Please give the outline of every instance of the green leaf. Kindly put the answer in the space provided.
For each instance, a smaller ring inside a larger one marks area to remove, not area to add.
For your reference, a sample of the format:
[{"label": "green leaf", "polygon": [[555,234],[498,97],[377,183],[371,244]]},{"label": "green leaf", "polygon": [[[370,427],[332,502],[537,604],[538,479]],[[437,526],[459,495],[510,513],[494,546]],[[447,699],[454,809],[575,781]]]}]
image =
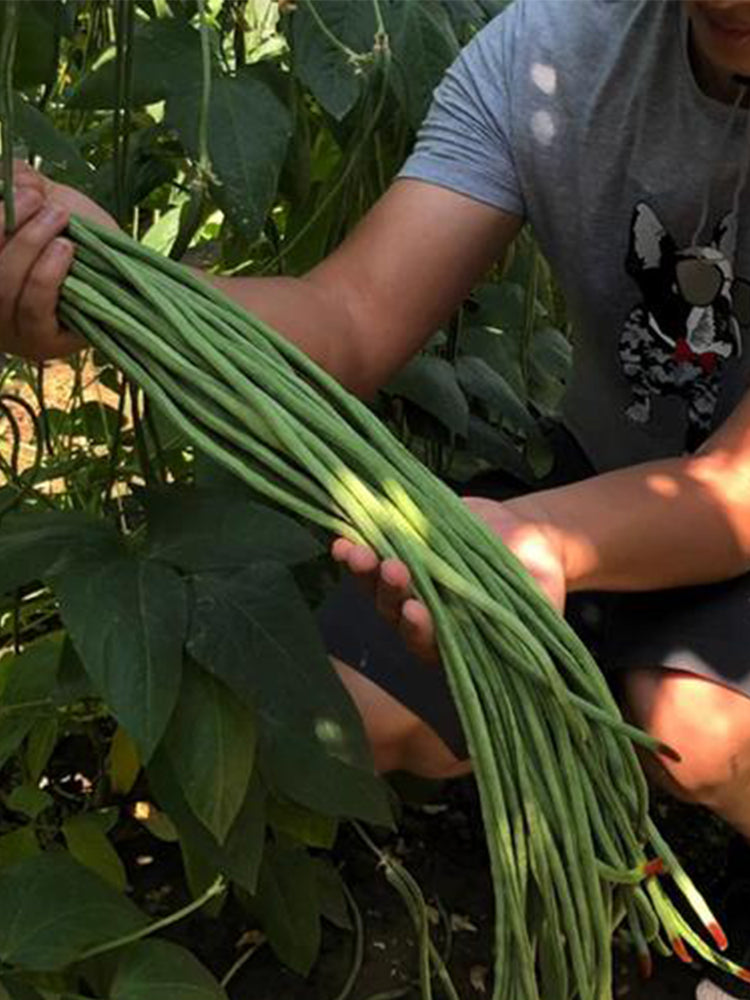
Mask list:
[{"label": "green leaf", "polygon": [[223,845],[219,845],[215,838],[200,822],[188,806],[169,759],[164,751],[157,751],[148,769],[150,785],[157,800],[179,830],[181,841],[188,844],[190,852],[202,857],[208,865],[223,873],[242,888],[251,893],[255,892],[265,841],[265,795],[257,774],[252,777],[243,804]]},{"label": "green leaf", "polygon": [[263,771],[283,796],[329,816],[356,816],[375,823],[390,823],[390,810],[385,788],[374,772],[359,714],[324,651],[315,622],[287,570],[276,563],[257,563],[236,574],[198,574],[194,579],[195,602],[187,648],[197,661],[225,682],[241,700],[256,708]]},{"label": "green leaf", "polygon": [[89,400],[76,406],[72,414],[72,434],[84,437],[92,444],[109,444],[117,433],[121,418],[116,408],[95,400]]},{"label": "green leaf", "polygon": [[530,354],[530,395],[539,409],[545,414],[554,415],[558,412],[572,364],[572,347],[561,331],[548,327],[535,332],[531,343]]},{"label": "green leaf", "polygon": [[225,491],[178,486],[145,494],[149,540],[148,550],[151,557],[174,565],[189,572],[226,569],[238,569],[257,559],[272,559],[287,565],[294,565],[314,558],[322,553],[322,548],[307,529],[291,518],[269,507],[249,500],[245,493],[234,490]]},{"label": "green leaf", "polygon": [[73,562],[108,548],[118,541],[117,532],[108,524],[79,512],[35,511],[7,515],[0,523],[0,593],[4,593],[30,582],[61,573]]},{"label": "green leaf", "polygon": [[530,434],[525,445],[524,453],[530,467],[537,478],[543,478],[551,473],[555,464],[554,450],[549,440],[541,430],[537,429],[534,433]]},{"label": "green leaf", "polygon": [[462,335],[462,349],[467,354],[480,357],[494,370],[500,373],[520,400],[525,401],[527,397],[525,383],[520,361],[520,342],[518,338],[502,329],[486,326],[466,327]]},{"label": "green leaf", "polygon": [[[13,77],[14,86],[23,88],[53,81],[56,72],[60,31],[62,27],[61,18],[61,6],[58,0],[25,0],[19,4],[19,19]],[[5,4],[0,4],[0,31],[5,19]]]},{"label": "green leaf", "polygon": [[180,226],[180,220],[182,209],[182,205],[177,205],[162,213],[158,219],[148,229],[141,239],[143,244],[163,255],[168,256],[177,236]]},{"label": "green leaf", "polygon": [[[168,130],[162,125],[150,125],[130,132],[124,169],[127,179],[128,208],[132,209],[158,188],[173,181],[175,173],[175,142],[167,142]],[[113,159],[97,167],[92,195],[102,206],[111,211],[116,202],[117,182]]]},{"label": "green leaf", "polygon": [[49,851],[0,871],[0,912],[4,915],[0,925],[0,959],[7,963],[39,971],[52,970],[66,966],[90,948],[140,929],[146,925],[148,919],[129,900],[116,892],[97,876],[78,864],[65,852]]},{"label": "green leaf", "polygon": [[442,0],[443,7],[450,17],[457,35],[462,39],[468,34],[467,41],[473,31],[485,24],[490,19],[477,0]]},{"label": "green leaf", "polygon": [[94,174],[72,139],[56,127],[48,116],[38,110],[17,93],[14,97],[14,131],[24,142],[30,153],[41,157],[44,173],[54,179],[65,182],[87,193],[91,191]]},{"label": "green leaf", "polygon": [[433,91],[459,52],[459,46],[445,10],[436,0],[422,0],[415,2],[390,5],[388,23],[392,54],[395,66],[392,81],[407,119],[415,131],[420,126],[428,109]]},{"label": "green leaf", "polygon": [[461,356],[456,363],[456,374],[460,384],[468,396],[482,401],[514,427],[529,432],[537,425],[512,387],[503,376],[489,365],[484,359],[474,356]]},{"label": "green leaf", "polygon": [[[311,92],[323,108],[337,120],[343,119],[356,103],[362,90],[362,78],[344,52],[334,44],[317,22],[307,4],[301,4],[294,12],[291,22],[291,44],[293,56],[292,64],[294,73]],[[375,32],[374,14],[370,5],[364,3],[352,4],[347,0],[327,0],[316,3],[315,10],[330,32],[357,53],[362,54],[372,50]]]},{"label": "green leaf", "polygon": [[61,656],[62,642],[59,634],[36,641],[19,654],[7,656],[0,660],[0,767],[17,750],[38,721],[53,712],[52,698]]},{"label": "green leaf", "polygon": [[[245,66],[234,76],[213,79],[210,97],[208,144],[212,170],[216,180],[213,193],[217,203],[224,211],[233,225],[245,239],[252,241],[256,239],[272,206],[292,129],[291,117],[287,108],[267,82],[257,66]],[[165,121],[176,129],[188,153],[196,161],[199,156],[198,124],[201,92],[195,81],[193,85],[171,95],[167,102]]]},{"label": "green leaf", "polygon": [[17,980],[10,977],[4,979],[0,975],[0,1000],[49,1000],[49,997],[45,997],[29,984],[21,980]]},{"label": "green leaf", "polygon": [[40,846],[33,825],[29,824],[18,828],[10,832],[0,836],[0,870],[16,864],[40,853]]},{"label": "green leaf", "polygon": [[[133,48],[132,108],[154,103],[165,98],[172,93],[178,93],[194,87],[202,72],[200,34],[185,21],[167,19],[136,23]],[[113,47],[93,70],[84,77],[67,102],[67,108],[83,110],[110,109],[116,107],[116,71]]]},{"label": "green leaf", "polygon": [[261,870],[257,893],[252,905],[253,910],[257,913],[271,945],[279,959],[301,975],[308,974],[318,955],[321,939],[321,929],[316,870],[312,860],[304,850],[289,850],[272,843],[267,846]]},{"label": "green leaf", "polygon": [[136,742],[143,761],[147,760],[164,734],[178,697],[182,667],[183,643],[187,625],[187,610],[184,583],[175,571],[166,566],[118,549],[92,562],[77,561],[76,566],[55,580],[55,589],[61,603],[61,613],[87,672],[105,701]]},{"label": "green leaf", "polygon": [[321,857],[313,858],[317,883],[317,892],[321,915],[335,926],[343,930],[353,930],[343,880],[339,872],[328,859]]},{"label": "green leaf", "polygon": [[193,1000],[227,1000],[227,995],[209,971],[187,950],[175,944],[161,940],[144,940],[126,951],[119,962],[109,995],[112,1000]]},{"label": "green leaf", "polygon": [[17,786],[7,797],[6,802],[7,808],[14,812],[21,813],[33,821],[46,809],[53,805],[54,801],[50,795],[34,785],[25,784]]},{"label": "green leaf", "polygon": [[165,744],[175,775],[194,814],[220,843],[224,842],[245,798],[254,763],[256,736],[254,718],[250,709],[238,700],[225,685],[188,658],[184,668],[182,685],[176,711],[166,734]]},{"label": "green leaf", "polygon": [[127,877],[123,863],[108,838],[100,821],[94,816],[80,814],[67,818],[62,825],[62,832],[71,855],[81,864],[97,874],[119,891],[124,891],[127,885]]},{"label": "green leaf", "polygon": [[96,697],[95,691],[69,635],[66,633],[63,640],[56,689],[53,696],[55,706],[64,707],[86,699],[92,699]]},{"label": "green leaf", "polygon": [[141,768],[141,764],[136,745],[123,726],[118,726],[113,738],[108,757],[107,768],[111,790],[115,794],[126,795],[132,790]]},{"label": "green leaf", "polygon": [[462,436],[466,436],[469,409],[467,401],[456,378],[456,373],[452,365],[443,359],[428,355],[421,355],[411,360],[385,387],[386,393],[407,399],[431,415],[452,432]]},{"label": "green leaf", "polygon": [[59,720],[55,717],[38,720],[33,726],[28,736],[25,757],[26,767],[30,781],[38,783],[56,746],[60,731]]},{"label": "green leaf", "polygon": [[469,431],[467,439],[467,450],[480,457],[492,466],[509,472],[522,482],[531,485],[534,478],[519,449],[508,435],[496,427],[477,417],[471,416],[469,423]]},{"label": "green leaf", "polygon": [[338,830],[338,822],[333,818],[321,815],[294,803],[271,798],[268,802],[268,822],[275,830],[286,834],[308,846],[330,850],[334,845]]}]

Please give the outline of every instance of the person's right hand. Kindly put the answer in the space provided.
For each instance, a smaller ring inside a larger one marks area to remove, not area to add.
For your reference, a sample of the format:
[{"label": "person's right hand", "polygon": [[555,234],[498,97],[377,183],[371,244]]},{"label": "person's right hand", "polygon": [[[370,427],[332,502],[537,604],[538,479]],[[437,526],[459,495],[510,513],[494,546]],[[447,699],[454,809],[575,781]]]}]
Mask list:
[{"label": "person's right hand", "polygon": [[109,215],[86,196],[64,185],[54,183],[19,161],[14,164],[16,223],[14,233],[5,234],[5,207],[0,201],[0,351],[38,361],[68,355],[84,346],[83,339],[60,328],[57,316],[59,290],[73,259],[73,244],[62,235],[72,212],[85,216],[106,225],[115,225]]},{"label": "person's right hand", "polygon": [[[340,537],[335,540],[331,549],[332,557],[358,579],[372,596],[378,613],[396,629],[411,652],[428,664],[440,662],[435,626],[428,608],[412,592],[410,570],[401,560],[390,558],[381,561],[373,549]],[[522,563],[555,608],[563,612],[566,595],[565,561],[561,537],[533,494],[505,503],[479,497],[465,497],[464,501],[473,514],[485,522],[503,541]]]}]

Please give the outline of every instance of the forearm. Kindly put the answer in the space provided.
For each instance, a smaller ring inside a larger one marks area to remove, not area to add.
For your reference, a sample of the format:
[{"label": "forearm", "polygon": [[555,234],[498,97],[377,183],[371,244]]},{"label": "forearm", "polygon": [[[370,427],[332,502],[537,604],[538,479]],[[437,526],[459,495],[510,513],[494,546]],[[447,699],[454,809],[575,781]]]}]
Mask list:
[{"label": "forearm", "polygon": [[570,486],[542,492],[510,502],[510,509],[548,531],[561,556],[569,592],[593,589],[623,591],[656,589],[729,579],[750,569],[750,481],[743,463],[721,454],[711,454],[649,463],[595,477]]},{"label": "forearm", "polygon": [[328,292],[311,279],[293,277],[233,278],[213,276],[208,280],[236,302],[293,342],[350,390],[360,395],[366,394],[358,376],[362,369],[356,357],[356,339],[353,335],[350,313],[342,301],[334,302]]}]

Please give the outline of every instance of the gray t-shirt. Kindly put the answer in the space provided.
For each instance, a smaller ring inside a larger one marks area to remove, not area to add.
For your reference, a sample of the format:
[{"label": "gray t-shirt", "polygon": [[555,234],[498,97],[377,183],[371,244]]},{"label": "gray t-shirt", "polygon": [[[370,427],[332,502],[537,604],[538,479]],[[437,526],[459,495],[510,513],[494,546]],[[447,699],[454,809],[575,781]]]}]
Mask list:
[{"label": "gray t-shirt", "polygon": [[744,184],[750,155],[750,114],[742,106],[731,107],[706,96],[696,84],[688,52],[688,22],[683,3],[651,0],[517,0],[470,41],[439,86],[415,148],[400,174],[444,186],[527,219],[563,287],[576,329],[574,370],[564,405],[564,418],[600,471],[692,449],[733,409],[750,377],[749,328],[750,224],[736,226],[736,220],[750,218],[750,186]]}]

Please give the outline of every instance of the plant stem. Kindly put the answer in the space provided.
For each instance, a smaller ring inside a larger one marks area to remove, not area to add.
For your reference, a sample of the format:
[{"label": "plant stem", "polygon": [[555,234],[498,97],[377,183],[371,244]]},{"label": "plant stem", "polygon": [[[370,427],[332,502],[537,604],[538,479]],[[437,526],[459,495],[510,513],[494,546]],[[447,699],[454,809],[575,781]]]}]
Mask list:
[{"label": "plant stem", "polygon": [[152,923],[138,931],[129,934],[90,949],[78,957],[78,962],[127,946],[154,934],[180,921],[200,909],[212,899],[226,891],[226,883],[223,876],[219,876],[209,888],[196,900],[172,914]]},{"label": "plant stem", "polygon": [[209,28],[206,13],[205,0],[198,0],[200,19],[201,49],[202,57],[202,87],[198,126],[199,144],[199,166],[202,182],[205,182],[211,171],[211,164],[209,152],[208,135],[209,116],[211,93],[211,61]]},{"label": "plant stem", "polygon": [[0,41],[0,71],[2,75],[0,86],[0,110],[2,114],[3,195],[5,203],[5,233],[11,233],[15,228],[15,209],[13,183],[13,72],[17,32],[18,12],[18,0],[7,0],[5,7],[5,18],[3,32]]},{"label": "plant stem", "polygon": [[353,990],[362,968],[364,956],[364,930],[361,912],[357,903],[348,887],[342,880],[342,888],[354,920],[355,945],[351,969],[341,990],[334,1000],[348,1000]]},{"label": "plant stem", "polygon": [[243,967],[266,942],[267,938],[263,938],[251,946],[238,958],[225,975],[220,982],[221,989],[226,989],[229,984]]},{"label": "plant stem", "polygon": [[304,0],[305,5],[309,10],[319,28],[333,46],[343,53],[352,64],[357,65],[368,58],[369,54],[355,52],[333,33],[322,18],[312,0]]}]

